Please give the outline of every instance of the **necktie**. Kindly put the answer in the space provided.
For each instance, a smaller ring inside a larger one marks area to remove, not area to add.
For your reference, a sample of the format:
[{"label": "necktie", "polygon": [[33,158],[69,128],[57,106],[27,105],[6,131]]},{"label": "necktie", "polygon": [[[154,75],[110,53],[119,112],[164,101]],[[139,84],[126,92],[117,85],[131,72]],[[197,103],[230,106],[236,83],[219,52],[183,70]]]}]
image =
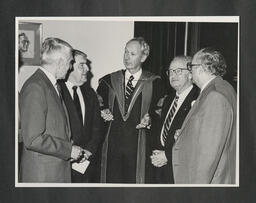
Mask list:
[{"label": "necktie", "polygon": [[127,112],[131,99],[132,94],[134,90],[134,88],[132,82],[134,78],[135,77],[131,75],[127,83],[125,93],[125,112]]},{"label": "necktie", "polygon": [[56,82],[57,91],[58,89],[58,94],[62,104],[63,104],[63,100],[61,88],[59,84],[57,83]]},{"label": "necktie", "polygon": [[72,87],[73,91],[73,98],[74,102],[78,115],[81,122],[82,123],[83,123],[82,114],[82,112],[79,98],[77,92],[77,86],[74,86]]},{"label": "necktie", "polygon": [[165,144],[168,134],[168,133],[170,129],[172,120],[175,113],[177,107],[177,103],[179,98],[178,96],[175,96],[173,104],[164,124],[163,137],[163,141]]},{"label": "necktie", "polygon": [[62,91],[60,86],[57,82],[56,85],[56,87],[58,91],[59,97],[64,110],[66,116],[66,120],[68,120],[67,117],[68,119],[68,115],[67,110],[65,104],[63,100]]}]

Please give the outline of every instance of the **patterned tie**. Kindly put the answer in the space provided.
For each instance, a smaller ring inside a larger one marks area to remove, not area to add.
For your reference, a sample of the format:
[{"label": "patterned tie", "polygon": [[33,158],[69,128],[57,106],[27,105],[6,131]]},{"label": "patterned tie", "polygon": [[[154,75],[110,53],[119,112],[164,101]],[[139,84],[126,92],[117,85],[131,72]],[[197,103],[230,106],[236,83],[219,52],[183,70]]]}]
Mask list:
[{"label": "patterned tie", "polygon": [[126,86],[125,97],[125,112],[129,111],[128,110],[129,105],[131,101],[132,96],[134,89],[132,82],[134,78],[135,77],[131,75],[128,81]]},{"label": "patterned tie", "polygon": [[73,86],[72,88],[73,90],[73,96],[74,104],[75,104],[78,115],[81,122],[82,123],[83,123],[82,114],[82,112],[79,98],[77,92],[77,86]]},{"label": "patterned tie", "polygon": [[168,116],[164,124],[163,137],[163,141],[165,144],[168,134],[169,130],[170,130],[172,119],[175,113],[177,106],[177,104],[179,97],[176,95],[174,99],[174,101],[170,111],[169,112]]}]

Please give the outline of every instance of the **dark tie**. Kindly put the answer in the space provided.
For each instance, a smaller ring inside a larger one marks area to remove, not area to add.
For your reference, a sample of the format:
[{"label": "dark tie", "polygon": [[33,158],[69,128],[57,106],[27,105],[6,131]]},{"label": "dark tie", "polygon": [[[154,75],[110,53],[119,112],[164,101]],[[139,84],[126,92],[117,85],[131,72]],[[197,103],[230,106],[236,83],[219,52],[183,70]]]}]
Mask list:
[{"label": "dark tie", "polygon": [[129,105],[131,101],[132,96],[134,89],[132,82],[134,78],[135,77],[131,75],[128,81],[126,86],[125,97],[125,112],[129,111],[128,110]]},{"label": "dark tie", "polygon": [[65,104],[63,100],[62,90],[60,85],[57,83],[56,84],[56,89],[57,87],[59,97],[64,110],[66,116],[66,120],[68,120],[67,117],[68,119],[68,115],[67,110]]},{"label": "dark tie", "polygon": [[62,91],[60,86],[57,82],[56,84],[57,90],[58,90],[58,94],[62,104],[63,104],[63,102]]},{"label": "dark tie", "polygon": [[172,120],[175,113],[177,107],[177,103],[179,98],[178,96],[175,96],[173,104],[164,124],[163,137],[163,141],[165,144],[168,134],[168,133],[170,129]]},{"label": "dark tie", "polygon": [[78,115],[81,122],[82,123],[83,123],[82,114],[82,112],[79,98],[77,92],[77,86],[73,86],[72,88],[73,90],[73,96],[74,104],[75,104]]}]

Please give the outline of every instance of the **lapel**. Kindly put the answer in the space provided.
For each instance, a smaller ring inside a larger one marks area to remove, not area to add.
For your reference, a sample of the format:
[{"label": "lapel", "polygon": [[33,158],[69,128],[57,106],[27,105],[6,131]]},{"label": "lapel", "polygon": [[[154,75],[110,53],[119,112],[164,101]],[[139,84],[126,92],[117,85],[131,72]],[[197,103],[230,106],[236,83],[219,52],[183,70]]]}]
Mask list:
[{"label": "lapel", "polygon": [[[192,115],[197,111],[199,110],[197,109],[201,107],[199,107],[201,102],[206,98],[208,94],[214,87],[215,79],[213,79],[205,88],[199,95],[197,99],[191,109],[186,117],[180,130],[179,135],[183,135],[182,134],[182,132],[186,126]],[[176,141],[181,137],[179,136],[178,135],[178,139]]]},{"label": "lapel", "polygon": [[56,101],[61,112],[64,116],[66,116],[65,112],[63,108],[63,106],[61,102],[60,98],[55,88],[51,82],[42,70],[38,69],[37,72],[38,70],[39,78],[40,76],[45,83],[47,87],[47,90],[55,100]]},{"label": "lapel", "polygon": [[[182,104],[178,110],[174,118],[173,117],[172,125],[178,120],[176,119],[180,120],[181,117],[184,116],[184,112],[186,115],[186,111],[191,108],[191,102],[197,99],[197,97],[199,93],[199,89],[197,87],[193,86],[193,87],[189,93],[186,97]],[[170,108],[172,103],[175,96],[175,94],[174,93],[168,102],[168,105],[165,105],[169,108],[166,108],[164,116],[163,125],[166,119],[167,115],[167,114]],[[171,126],[170,130],[172,128]]]},{"label": "lapel", "polygon": [[[63,117],[67,124],[68,131],[70,132],[69,123],[68,113],[66,107],[64,103],[62,105],[62,103],[58,94],[55,88],[51,82],[42,70],[38,69],[37,72],[39,76],[45,83],[46,84],[48,93],[54,98],[58,105],[57,105],[60,111],[63,116]],[[70,138],[71,134],[72,133],[67,133],[69,138]]]},{"label": "lapel", "polygon": [[84,119],[83,126],[85,126],[86,122],[85,124],[86,120],[86,115],[89,115],[90,109],[91,108],[87,108],[90,106],[90,102],[93,100],[89,98],[88,92],[87,92],[85,87],[84,86],[80,86],[80,88],[84,101],[84,105],[83,103],[84,107],[84,112],[85,110],[84,115]]},{"label": "lapel", "polygon": [[183,112],[188,110],[188,108],[191,109],[191,102],[197,99],[199,93],[197,87],[193,86],[193,87],[183,102],[177,113],[175,117],[177,116],[177,117],[181,116],[179,115],[184,113]]},{"label": "lapel", "polygon": [[[60,82],[60,84],[62,88],[64,95],[64,99],[66,103],[67,101],[67,107],[70,111],[75,116],[76,122],[79,122],[80,121],[79,117],[77,113],[76,107],[74,103],[74,101],[64,81],[62,82]],[[80,90],[81,90],[84,101],[84,105],[83,103],[84,107],[85,105],[86,100],[84,94],[85,96],[85,94],[82,89],[80,85]],[[83,116],[86,117],[85,116],[86,114]],[[85,120],[85,118],[84,118],[84,122]]]},{"label": "lapel", "polygon": [[125,121],[128,119],[132,109],[134,105],[136,100],[140,94],[143,90],[143,88],[146,82],[148,82],[149,77],[147,73],[148,72],[143,71],[135,87],[127,113],[125,115],[125,86],[124,71],[119,71],[114,74],[111,75],[111,80],[114,91],[114,92],[116,96],[120,111],[122,115],[123,120]]},{"label": "lapel", "polygon": [[162,124],[164,124],[165,120],[166,120],[167,114],[170,108],[172,103],[175,96],[175,94],[172,94],[168,97],[167,97],[166,101],[163,106],[163,111],[161,112],[163,112],[161,120],[162,120]]}]

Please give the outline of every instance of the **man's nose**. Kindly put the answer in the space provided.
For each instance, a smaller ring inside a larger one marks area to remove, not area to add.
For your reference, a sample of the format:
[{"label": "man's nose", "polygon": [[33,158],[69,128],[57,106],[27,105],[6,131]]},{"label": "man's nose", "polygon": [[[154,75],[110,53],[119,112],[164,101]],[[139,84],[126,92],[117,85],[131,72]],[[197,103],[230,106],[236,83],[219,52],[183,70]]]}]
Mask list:
[{"label": "man's nose", "polygon": [[125,57],[124,57],[126,60],[130,58],[130,55],[129,54],[125,54]]}]

